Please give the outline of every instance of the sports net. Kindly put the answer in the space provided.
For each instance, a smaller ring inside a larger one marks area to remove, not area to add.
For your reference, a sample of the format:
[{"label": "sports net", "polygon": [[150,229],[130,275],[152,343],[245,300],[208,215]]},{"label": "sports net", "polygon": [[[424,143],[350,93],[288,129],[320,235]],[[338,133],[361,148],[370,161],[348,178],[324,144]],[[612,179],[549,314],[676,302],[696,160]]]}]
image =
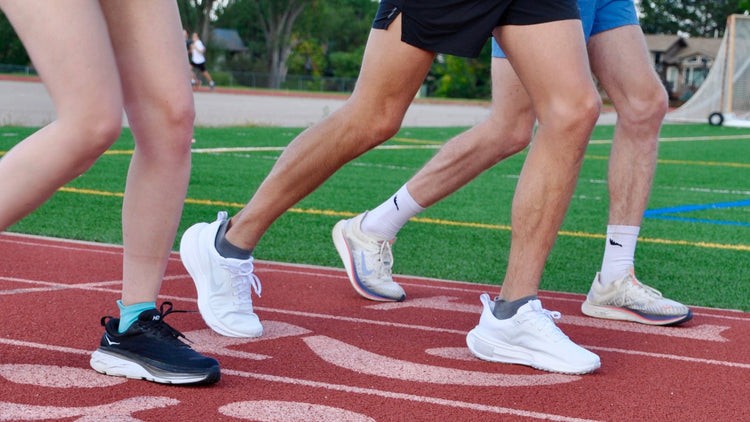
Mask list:
[{"label": "sports net", "polygon": [[728,18],[727,26],[721,46],[715,61],[706,79],[692,97],[678,109],[666,115],[666,120],[677,122],[705,122],[735,126],[745,126],[750,127],[750,16],[733,15]]}]

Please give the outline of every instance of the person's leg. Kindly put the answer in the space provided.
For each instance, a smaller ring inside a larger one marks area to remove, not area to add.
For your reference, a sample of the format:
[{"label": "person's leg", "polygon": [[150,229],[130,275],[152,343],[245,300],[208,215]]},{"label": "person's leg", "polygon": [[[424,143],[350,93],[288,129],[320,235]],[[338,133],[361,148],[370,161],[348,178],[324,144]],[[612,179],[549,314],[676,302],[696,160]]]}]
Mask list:
[{"label": "person's leg", "polygon": [[491,66],[492,78],[492,105],[490,115],[479,124],[447,142],[430,161],[407,182],[407,188],[417,202],[424,208],[429,207],[451,194],[472,180],[484,171],[506,158],[526,148],[530,142],[536,118],[529,96],[508,60],[501,58],[493,58]]},{"label": "person's leg", "polygon": [[386,30],[372,29],[365,50],[362,67],[354,91],[343,107],[321,122],[304,131],[289,144],[269,174],[247,205],[231,219],[231,224],[226,236],[230,242],[245,249],[253,249],[270,225],[283,213],[314,190],[341,167],[355,158],[387,140],[398,131],[406,111],[425,77],[435,54],[401,42],[401,17],[399,16]]},{"label": "person's leg", "polygon": [[193,76],[192,80],[195,81],[193,85],[196,88],[200,88],[202,81],[200,75],[201,77],[201,72],[200,68],[196,65],[193,65],[191,69],[192,71],[192,76]]},{"label": "person's leg", "polygon": [[538,127],[519,179],[512,206],[512,237],[508,266],[500,295],[503,300],[511,301],[536,295],[545,263],[562,222],[574,189],[587,144],[600,110],[600,99],[591,79],[580,20],[565,20],[538,25],[522,26],[504,26],[497,29],[495,34],[531,97],[538,120]]},{"label": "person's leg", "polygon": [[254,275],[251,252],[269,226],[293,205],[313,191],[342,166],[363,153],[386,141],[398,131],[404,115],[431,66],[435,54],[401,42],[401,17],[397,16],[387,30],[375,29],[371,31],[365,51],[362,68],[354,92],[341,108],[319,123],[304,131],[290,143],[247,205],[229,223],[224,212],[211,224],[199,223],[192,226],[185,232],[180,243],[181,259],[194,281],[198,292],[198,307],[204,319],[213,330],[223,335],[241,337],[256,337],[262,335],[262,326],[252,308],[251,293],[261,294],[260,280]]},{"label": "person's leg", "polygon": [[[136,145],[128,173],[123,204],[123,232],[124,250],[122,303],[126,305],[156,300],[180,219],[189,180],[191,161],[191,142],[194,114],[193,99],[188,75],[183,65],[183,43],[179,35],[180,23],[170,2],[158,1],[139,4],[114,0],[102,0],[102,4],[109,26],[110,35],[120,71],[125,108]],[[143,42],[156,39],[160,42]]]},{"label": "person's leg", "polygon": [[212,78],[210,74],[207,70],[204,70],[202,73],[203,75],[209,83],[210,88],[212,89],[215,87],[215,83]]},{"label": "person's leg", "polygon": [[480,296],[483,308],[478,325],[467,334],[467,346],[476,357],[495,362],[523,364],[544,370],[567,373],[589,373],[602,365],[598,356],[572,342],[554,323],[560,313],[545,310],[536,296],[545,262],[556,237],[574,189],[585,149],[599,112],[600,100],[590,77],[581,24],[579,20],[563,20],[543,24],[524,26],[504,26],[496,30],[495,34],[531,98],[539,125],[519,178],[511,212],[512,229],[509,261],[499,298],[493,302],[487,294]]},{"label": "person's leg", "polygon": [[393,262],[390,246],[397,233],[410,218],[454,192],[493,165],[525,148],[530,143],[535,117],[530,100],[507,58],[492,58],[492,104],[490,115],[476,126],[451,139],[397,192],[373,210],[337,223],[333,230],[333,239],[353,287],[363,297],[373,300],[403,300],[406,296],[404,290],[393,281],[391,269]]},{"label": "person's leg", "polygon": [[157,311],[155,304],[177,229],[189,180],[191,139],[194,115],[194,109],[188,74],[183,64],[184,44],[179,35],[180,27],[179,14],[175,3],[164,0],[141,2],[101,0],[100,5],[104,13],[120,73],[125,108],[136,145],[128,172],[123,203],[122,220],[124,250],[121,319],[103,318],[105,332],[98,348],[92,355],[90,363],[95,370],[106,374],[173,384],[211,384],[220,379],[219,363],[214,359],[201,355],[179,340],[179,333],[164,322],[164,317],[172,312],[171,303],[165,302]]},{"label": "person's leg", "polygon": [[122,104],[118,74],[111,48],[106,26],[96,0],[80,0],[63,3],[38,1],[11,1],[1,0],[0,7],[13,25],[43,80],[57,112],[56,120],[33,134],[11,149],[0,162],[0,230],[4,230],[44,203],[60,187],[86,171],[117,138],[121,130]]},{"label": "person's leg", "polygon": [[[601,271],[596,277],[589,299],[583,308],[585,313],[608,318],[612,317],[659,325],[680,323],[690,319],[691,311],[682,304],[663,298],[652,289],[643,287],[634,278],[634,253],[642,219],[648,201],[656,165],[658,136],[667,107],[666,92],[651,65],[643,34],[638,25],[625,25],[593,35],[587,45],[592,68],[610,97],[618,115],[608,168],[609,216],[605,249]],[[593,302],[608,302],[613,307],[599,308]]]}]

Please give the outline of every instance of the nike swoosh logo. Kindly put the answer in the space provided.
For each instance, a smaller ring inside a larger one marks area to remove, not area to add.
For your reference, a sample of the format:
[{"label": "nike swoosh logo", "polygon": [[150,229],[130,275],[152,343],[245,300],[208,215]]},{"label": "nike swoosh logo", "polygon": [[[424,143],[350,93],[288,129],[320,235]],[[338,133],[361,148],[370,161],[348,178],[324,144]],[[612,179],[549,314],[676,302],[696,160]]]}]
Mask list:
[{"label": "nike swoosh logo", "polygon": [[609,240],[609,244],[613,246],[616,246],[623,247],[623,245],[617,242],[610,238]]},{"label": "nike swoosh logo", "polygon": [[397,195],[393,197],[393,201],[397,211],[401,210],[400,209],[398,205],[397,199]]},{"label": "nike swoosh logo", "polygon": [[374,271],[367,268],[367,266],[364,251],[361,251],[360,258],[361,262],[361,266],[360,273],[361,273],[365,276],[369,276],[369,275],[373,274]]},{"label": "nike swoosh logo", "polygon": [[119,342],[115,342],[110,339],[109,335],[105,333],[105,339],[109,346],[117,345],[121,345],[120,344]]}]

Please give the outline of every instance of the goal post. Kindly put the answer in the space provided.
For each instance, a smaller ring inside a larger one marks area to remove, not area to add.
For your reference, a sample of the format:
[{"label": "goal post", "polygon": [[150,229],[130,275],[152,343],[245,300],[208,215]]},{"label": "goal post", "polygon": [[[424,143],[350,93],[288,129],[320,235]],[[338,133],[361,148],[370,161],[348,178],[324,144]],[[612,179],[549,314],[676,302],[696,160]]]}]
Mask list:
[{"label": "goal post", "polygon": [[739,15],[735,14],[728,17],[726,30],[719,51],[706,79],[695,93],[689,100],[676,110],[667,114],[666,120],[673,122],[707,122],[713,125],[722,125],[744,127],[750,127],[750,16]]}]

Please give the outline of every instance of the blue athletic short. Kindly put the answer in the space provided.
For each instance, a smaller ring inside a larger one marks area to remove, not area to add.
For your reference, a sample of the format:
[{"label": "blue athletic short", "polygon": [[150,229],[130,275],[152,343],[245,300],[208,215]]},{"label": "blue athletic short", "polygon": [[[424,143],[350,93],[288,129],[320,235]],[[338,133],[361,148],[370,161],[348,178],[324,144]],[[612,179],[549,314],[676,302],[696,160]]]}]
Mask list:
[{"label": "blue athletic short", "polygon": [[[633,24],[637,25],[639,24],[633,0],[578,0],[578,5],[583,27],[586,43],[590,37],[604,31],[619,27]],[[493,37],[492,42],[492,56],[503,58],[506,56]]]}]

